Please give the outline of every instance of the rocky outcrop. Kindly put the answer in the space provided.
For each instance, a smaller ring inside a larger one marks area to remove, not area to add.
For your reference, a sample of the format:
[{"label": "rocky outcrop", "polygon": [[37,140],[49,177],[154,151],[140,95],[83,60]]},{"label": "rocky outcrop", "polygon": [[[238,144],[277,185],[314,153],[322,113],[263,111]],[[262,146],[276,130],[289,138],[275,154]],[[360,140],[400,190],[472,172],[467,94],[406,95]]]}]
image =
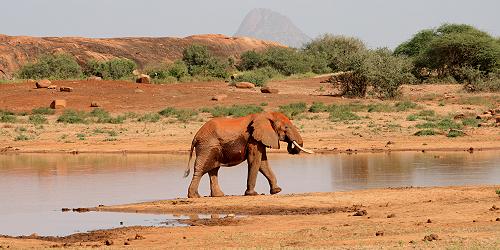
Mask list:
[{"label": "rocky outcrop", "polygon": [[91,59],[104,60],[115,58],[127,58],[135,61],[140,67],[157,63],[170,62],[181,58],[184,48],[192,44],[201,44],[207,46],[214,55],[220,57],[227,57],[232,56],[237,57],[243,52],[249,50],[259,50],[264,49],[270,46],[283,46],[278,43],[258,40],[246,37],[229,37],[222,35],[196,35],[183,38],[174,38],[170,37],[156,38],[152,38],[144,37],[97,39],[77,37],[38,37],[16,36],[8,36],[0,34],[0,77],[5,78],[11,76],[23,65],[29,62],[34,62],[40,55],[49,53],[65,53],[73,55],[81,65]]}]

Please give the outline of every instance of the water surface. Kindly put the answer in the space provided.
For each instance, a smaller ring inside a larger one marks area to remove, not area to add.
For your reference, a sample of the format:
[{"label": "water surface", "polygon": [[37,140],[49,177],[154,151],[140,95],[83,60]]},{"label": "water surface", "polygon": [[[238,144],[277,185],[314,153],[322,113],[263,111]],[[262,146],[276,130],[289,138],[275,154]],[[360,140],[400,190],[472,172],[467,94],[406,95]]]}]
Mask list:
[{"label": "water surface", "polygon": [[[61,154],[10,154],[0,156],[0,229],[0,234],[21,235],[36,233],[40,235],[64,235],[96,229],[117,227],[122,225],[158,225],[164,221],[170,221],[177,218],[167,215],[149,215],[114,213],[61,213],[61,208],[89,207],[101,204],[108,205],[184,197],[190,180],[182,178],[187,162],[187,155],[135,154],[81,154],[77,155]],[[346,154],[302,156],[295,156],[284,154],[273,154],[269,156],[270,164],[277,176],[279,185],[283,188],[283,193],[319,192],[406,186],[438,186],[500,183],[500,153],[496,151],[471,153],[461,152],[418,153],[414,152]],[[244,163],[230,168],[222,168],[219,172],[219,179],[222,190],[228,195],[242,195],[246,187],[247,167]],[[267,182],[263,176],[259,174],[256,190],[260,193],[269,193]],[[208,175],[205,175],[200,186],[200,194],[209,195]]]}]

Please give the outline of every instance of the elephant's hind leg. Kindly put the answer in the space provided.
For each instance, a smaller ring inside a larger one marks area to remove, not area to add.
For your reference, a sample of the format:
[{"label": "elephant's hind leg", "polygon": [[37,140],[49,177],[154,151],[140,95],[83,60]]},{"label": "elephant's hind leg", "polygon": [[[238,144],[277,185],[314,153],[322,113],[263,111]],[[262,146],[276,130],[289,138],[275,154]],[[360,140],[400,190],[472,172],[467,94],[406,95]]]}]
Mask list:
[{"label": "elephant's hind leg", "polygon": [[221,167],[216,167],[208,172],[210,177],[210,181],[211,195],[213,197],[220,197],[224,196],[224,193],[222,192],[218,183],[218,172],[220,168]]},{"label": "elephant's hind leg", "polygon": [[[209,151],[197,151],[197,156],[194,167],[193,176],[191,183],[188,189],[188,198],[199,198],[200,196],[198,192],[199,184],[201,179],[204,174],[214,169],[219,167],[218,156],[218,152],[216,149],[212,149]],[[217,183],[217,175],[216,177],[217,172],[215,172],[215,183]],[[212,184],[212,176],[209,172],[210,177]],[[212,188],[212,192],[214,191]]]}]

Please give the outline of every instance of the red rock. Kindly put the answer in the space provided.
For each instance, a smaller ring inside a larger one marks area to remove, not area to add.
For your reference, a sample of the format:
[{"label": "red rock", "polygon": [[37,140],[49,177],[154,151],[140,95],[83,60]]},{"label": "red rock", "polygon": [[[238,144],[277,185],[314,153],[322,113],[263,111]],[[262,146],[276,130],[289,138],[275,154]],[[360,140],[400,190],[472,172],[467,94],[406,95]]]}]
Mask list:
[{"label": "red rock", "polygon": [[61,88],[60,86],[60,91],[63,92],[73,92],[73,88],[72,87],[68,87],[62,86]]},{"label": "red rock", "polygon": [[62,109],[66,107],[66,100],[54,100],[50,105],[51,108],[54,109]]},{"label": "red rock", "polygon": [[51,81],[49,80],[43,79],[45,80],[40,80],[35,83],[36,87],[39,88],[47,88],[51,85]]},{"label": "red rock", "polygon": [[280,91],[278,89],[266,87],[262,87],[264,88],[261,88],[261,93],[267,93],[276,94]]},{"label": "red rock", "polygon": [[213,96],[211,100],[216,101],[220,101],[228,97],[228,96],[224,94],[221,94]]},{"label": "red rock", "polygon": [[150,84],[151,83],[151,79],[149,75],[141,74],[140,76],[139,74],[137,81],[136,79],[136,83]]},{"label": "red rock", "polygon": [[253,83],[247,82],[239,82],[235,84],[236,88],[248,89],[252,89],[256,87],[255,86]]}]

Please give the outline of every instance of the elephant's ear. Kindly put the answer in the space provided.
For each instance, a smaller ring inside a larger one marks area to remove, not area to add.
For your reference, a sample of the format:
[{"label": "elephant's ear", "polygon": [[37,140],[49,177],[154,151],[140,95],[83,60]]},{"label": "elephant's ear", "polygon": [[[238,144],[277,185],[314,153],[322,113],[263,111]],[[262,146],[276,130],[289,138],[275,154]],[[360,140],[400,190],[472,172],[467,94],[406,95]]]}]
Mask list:
[{"label": "elephant's ear", "polygon": [[253,129],[253,131],[252,135],[256,140],[261,142],[268,147],[275,149],[279,149],[279,138],[277,134],[273,128],[270,120],[266,118],[262,117],[262,118],[255,119],[252,125]]}]

